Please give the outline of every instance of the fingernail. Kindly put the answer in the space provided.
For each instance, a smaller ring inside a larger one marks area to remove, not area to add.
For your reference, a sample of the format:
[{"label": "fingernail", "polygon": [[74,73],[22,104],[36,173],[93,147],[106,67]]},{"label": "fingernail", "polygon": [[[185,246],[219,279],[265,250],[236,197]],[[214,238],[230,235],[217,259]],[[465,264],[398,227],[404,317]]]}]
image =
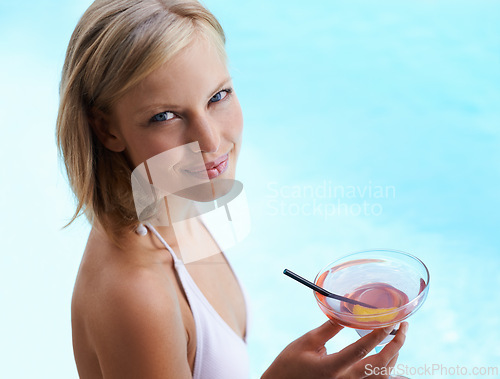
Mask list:
[{"label": "fingernail", "polygon": [[406,335],[409,325],[409,324],[405,322],[401,324],[400,328],[402,331],[402,333]]},{"label": "fingernail", "polygon": [[387,334],[391,333],[394,328],[393,326],[389,326],[384,328],[383,329],[386,334]]}]

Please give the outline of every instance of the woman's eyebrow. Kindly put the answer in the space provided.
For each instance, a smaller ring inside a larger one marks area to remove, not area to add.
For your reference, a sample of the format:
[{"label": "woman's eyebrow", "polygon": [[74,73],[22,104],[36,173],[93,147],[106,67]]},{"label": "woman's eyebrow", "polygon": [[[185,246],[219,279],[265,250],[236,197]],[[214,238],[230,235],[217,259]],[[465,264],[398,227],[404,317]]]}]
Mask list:
[{"label": "woman's eyebrow", "polygon": [[211,97],[216,93],[222,89],[223,89],[224,85],[229,82],[232,81],[232,77],[230,76],[228,76],[211,92],[210,93],[208,96]]},{"label": "woman's eyebrow", "polygon": [[[167,110],[175,110],[179,106],[164,104],[166,103],[157,103],[153,104],[150,104],[144,107],[139,109],[135,112],[134,112],[137,116],[141,116],[148,113],[161,108],[165,108]],[[228,75],[225,79],[221,81],[219,85],[212,90],[208,95],[207,93],[207,98],[211,98],[214,94],[221,90],[228,82],[232,81],[232,77]]]},{"label": "woman's eyebrow", "polygon": [[141,117],[150,113],[158,111],[173,111],[177,108],[179,107],[176,106],[167,104],[162,102],[157,102],[159,103],[150,104],[146,106],[141,108],[134,112],[134,116]]}]

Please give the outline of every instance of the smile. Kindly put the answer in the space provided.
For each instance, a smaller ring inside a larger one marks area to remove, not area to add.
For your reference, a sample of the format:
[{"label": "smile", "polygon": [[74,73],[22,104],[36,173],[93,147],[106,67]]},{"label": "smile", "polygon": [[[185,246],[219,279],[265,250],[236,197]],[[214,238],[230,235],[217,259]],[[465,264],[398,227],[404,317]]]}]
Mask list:
[{"label": "smile", "polygon": [[219,176],[225,172],[228,166],[228,154],[226,154],[213,161],[209,162],[205,164],[205,167],[197,167],[183,170],[188,173],[188,174],[201,179],[206,179],[208,174],[208,179],[213,179]]}]

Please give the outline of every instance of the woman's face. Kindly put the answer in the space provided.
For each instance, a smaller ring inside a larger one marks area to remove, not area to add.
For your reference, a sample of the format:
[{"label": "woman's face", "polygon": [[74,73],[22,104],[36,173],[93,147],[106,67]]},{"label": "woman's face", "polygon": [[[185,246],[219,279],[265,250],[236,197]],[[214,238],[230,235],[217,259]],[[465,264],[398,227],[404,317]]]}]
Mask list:
[{"label": "woman's face", "polygon": [[152,73],[116,102],[112,108],[107,121],[108,131],[113,138],[105,145],[115,151],[124,151],[134,168],[148,160],[149,171],[155,163],[166,182],[181,181],[192,184],[210,180],[234,179],[237,159],[241,144],[243,121],[240,105],[232,86],[232,82],[225,63],[212,43],[205,38],[196,38],[168,62]]}]

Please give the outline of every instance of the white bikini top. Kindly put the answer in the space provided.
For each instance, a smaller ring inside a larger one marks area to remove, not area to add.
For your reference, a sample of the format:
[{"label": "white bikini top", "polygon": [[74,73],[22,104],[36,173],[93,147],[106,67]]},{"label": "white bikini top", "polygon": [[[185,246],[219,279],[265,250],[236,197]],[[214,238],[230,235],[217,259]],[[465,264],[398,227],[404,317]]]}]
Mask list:
[{"label": "white bikini top", "polygon": [[[194,366],[193,379],[242,379],[249,378],[249,360],[246,342],[233,331],[212,306],[195,283],[181,259],[179,259],[168,244],[151,224],[146,224],[147,228],[154,234],[170,253],[174,261],[174,265],[188,300],[193,316],[196,329],[196,352]],[[246,334],[248,335],[248,318],[247,316]],[[245,303],[248,310],[248,302],[246,298]],[[244,297],[245,293],[240,283]]]}]

